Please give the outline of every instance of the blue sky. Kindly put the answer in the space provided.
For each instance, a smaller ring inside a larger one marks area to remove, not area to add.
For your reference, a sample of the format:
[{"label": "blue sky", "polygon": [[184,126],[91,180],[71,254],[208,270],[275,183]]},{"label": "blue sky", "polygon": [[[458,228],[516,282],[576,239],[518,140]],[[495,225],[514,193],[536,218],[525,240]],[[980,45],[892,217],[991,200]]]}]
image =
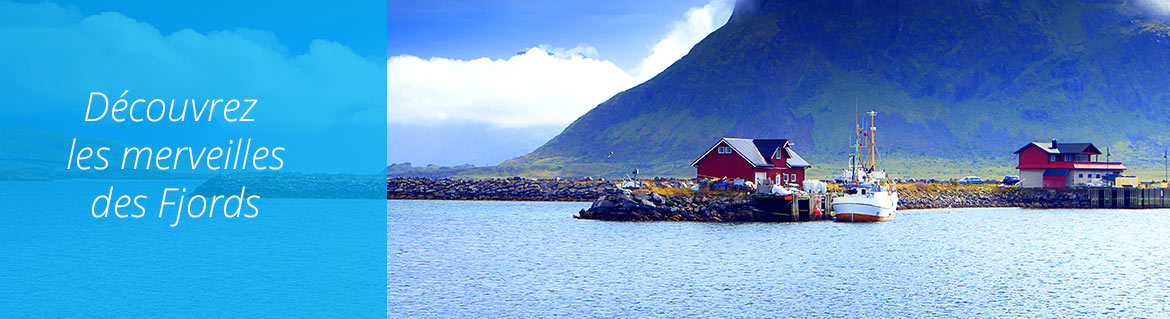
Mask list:
[{"label": "blue sky", "polygon": [[[331,2],[326,6],[238,4],[225,1],[173,2],[118,2],[106,1],[16,2],[0,0],[0,38],[8,49],[0,51],[0,84],[7,102],[0,125],[20,125],[60,134],[101,137],[138,145],[195,146],[224,143],[230,138],[247,137],[301,151],[290,152],[290,170],[376,172],[383,165],[380,133],[385,130],[385,21],[384,8],[377,2]],[[113,97],[128,89],[127,99],[164,99],[255,98],[261,101],[251,115],[257,121],[246,124],[229,124],[225,122],[145,123],[83,122],[89,92],[104,92]],[[49,150],[67,152],[69,144],[62,146],[45,145]],[[361,167],[345,164],[363,160],[378,163]],[[359,141],[374,141],[379,147],[359,146]]]},{"label": "blue sky", "polygon": [[[383,54],[380,40],[373,39],[381,36],[384,21],[371,14],[362,14],[378,7],[365,1],[302,1],[287,5],[277,5],[270,1],[240,1],[218,0],[190,1],[132,1],[98,0],[74,1],[51,1],[62,6],[78,10],[80,14],[87,16],[105,12],[115,12],[149,23],[165,35],[184,29],[190,29],[202,33],[240,28],[263,30],[273,33],[294,54],[303,54],[313,39],[325,39],[345,44],[358,54],[368,56]],[[26,3],[39,3],[43,1],[16,1]]]},{"label": "blue sky", "polygon": [[393,163],[455,165],[459,164],[492,165],[535,149],[585,112],[615,94],[649,79],[685,54],[697,42],[727,21],[732,8],[732,0],[674,1],[511,1],[451,1],[447,2],[391,1],[388,5],[387,59],[388,147],[387,161]]},{"label": "blue sky", "polygon": [[650,46],[670,30],[672,22],[680,19],[687,10],[707,4],[708,0],[572,1],[534,1],[509,0],[505,1],[389,1],[388,6],[388,51],[391,56],[405,54],[427,58],[436,57],[471,59],[483,57],[506,58],[523,49],[545,43],[553,47],[572,48],[584,42],[598,49],[603,59],[613,61],[621,68],[630,68],[650,52]]}]

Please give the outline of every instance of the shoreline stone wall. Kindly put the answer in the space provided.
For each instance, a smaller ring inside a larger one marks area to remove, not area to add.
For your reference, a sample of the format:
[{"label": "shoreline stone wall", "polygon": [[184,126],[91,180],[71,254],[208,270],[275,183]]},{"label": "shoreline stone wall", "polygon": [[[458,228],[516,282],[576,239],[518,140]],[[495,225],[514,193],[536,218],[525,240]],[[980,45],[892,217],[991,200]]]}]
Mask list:
[{"label": "shoreline stone wall", "polygon": [[899,191],[899,209],[965,208],[996,207],[1051,208],[1087,208],[1091,205],[1086,191],[1072,189],[1065,190],[1043,189],[1026,189],[1009,187],[989,190],[974,188],[956,188],[933,192],[927,192],[911,190]]},{"label": "shoreline stone wall", "polygon": [[[477,179],[392,178],[387,180],[387,199],[438,200],[554,201],[596,202],[606,195],[624,194],[615,185],[621,181],[593,180],[543,179],[539,180],[518,178],[502,179]],[[899,190],[899,209],[914,209],[989,207],[1061,208],[1089,208],[1089,199],[1086,192],[1079,190],[1062,190],[972,187],[955,187],[944,185],[932,189],[908,187]],[[669,195],[673,203],[696,205],[709,202],[719,202],[726,206],[747,201],[746,197],[707,194]],[[647,185],[668,188],[680,188],[692,184],[692,180],[672,179],[643,180]],[[695,207],[692,211],[702,211]]]},{"label": "shoreline stone wall", "polygon": [[598,180],[536,180],[515,178],[511,179],[488,179],[476,180],[413,178],[393,178],[387,180],[387,199],[461,200],[537,201],[571,201],[590,202],[602,196],[606,188],[614,188],[613,182]]}]

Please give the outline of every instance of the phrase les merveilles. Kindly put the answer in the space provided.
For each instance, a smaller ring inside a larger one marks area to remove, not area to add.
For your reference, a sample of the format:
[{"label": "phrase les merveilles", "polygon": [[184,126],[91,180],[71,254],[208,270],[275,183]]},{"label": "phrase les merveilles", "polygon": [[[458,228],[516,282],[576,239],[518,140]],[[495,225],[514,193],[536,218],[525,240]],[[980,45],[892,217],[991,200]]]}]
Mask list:
[{"label": "phrase les merveilles", "polygon": [[[251,138],[239,138],[234,140],[228,140],[228,146],[202,147],[197,154],[193,147],[126,147],[122,152],[120,170],[136,170],[140,168],[148,170],[153,168],[161,171],[188,168],[192,170],[202,169],[217,170],[280,170],[285,164],[279,153],[285,151],[285,147],[257,147],[253,149]],[[109,147],[82,146],[78,148],[77,139],[73,137],[67,169],[94,170],[106,170],[110,165],[106,152],[110,151]],[[127,168],[128,159],[133,159],[133,165]]]}]

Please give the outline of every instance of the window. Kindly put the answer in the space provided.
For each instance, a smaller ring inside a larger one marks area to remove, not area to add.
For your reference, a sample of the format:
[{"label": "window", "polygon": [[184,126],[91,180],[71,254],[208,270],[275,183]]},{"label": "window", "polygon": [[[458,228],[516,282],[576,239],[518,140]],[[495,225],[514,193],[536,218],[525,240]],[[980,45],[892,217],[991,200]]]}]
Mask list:
[{"label": "window", "polygon": [[1066,154],[1065,157],[1064,161],[1066,162],[1070,162],[1074,161],[1074,155],[1070,154]]},{"label": "window", "polygon": [[1056,160],[1056,156],[1054,155],[1049,155],[1049,162],[1055,162]]},{"label": "window", "polygon": [[1101,178],[1102,177],[1101,174],[1096,174],[1096,178]]},{"label": "window", "polygon": [[1084,177],[1083,175],[1085,174],[1081,173],[1079,175],[1078,173],[1078,178],[1082,178]]},{"label": "window", "polygon": [[718,147],[718,154],[731,154],[731,148],[729,147]]}]

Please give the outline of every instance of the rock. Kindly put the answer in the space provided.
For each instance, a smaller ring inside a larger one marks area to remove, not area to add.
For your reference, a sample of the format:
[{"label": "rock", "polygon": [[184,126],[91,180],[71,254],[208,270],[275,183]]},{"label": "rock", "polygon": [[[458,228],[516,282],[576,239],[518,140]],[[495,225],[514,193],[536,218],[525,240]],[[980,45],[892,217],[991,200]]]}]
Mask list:
[{"label": "rock", "polygon": [[648,195],[650,196],[650,200],[656,203],[660,204],[665,202],[666,200],[663,196],[655,192],[652,192]]},{"label": "rock", "polygon": [[637,208],[639,204],[630,198],[628,197],[621,197],[621,198],[617,200],[617,207],[618,207],[625,209],[632,209]]}]

